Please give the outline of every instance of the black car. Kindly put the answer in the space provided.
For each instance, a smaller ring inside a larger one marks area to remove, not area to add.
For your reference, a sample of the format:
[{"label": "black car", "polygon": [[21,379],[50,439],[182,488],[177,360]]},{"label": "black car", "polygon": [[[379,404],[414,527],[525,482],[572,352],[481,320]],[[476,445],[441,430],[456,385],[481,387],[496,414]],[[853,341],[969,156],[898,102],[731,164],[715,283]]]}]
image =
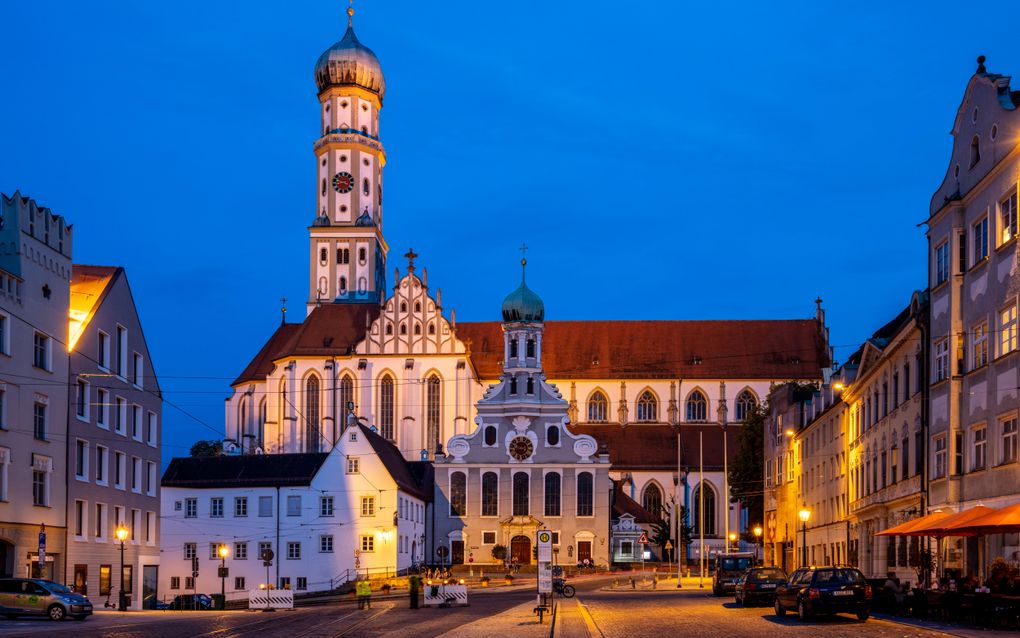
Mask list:
[{"label": "black car", "polygon": [[776,588],[774,607],[777,616],[784,616],[788,610],[796,610],[799,620],[805,620],[817,614],[853,613],[860,620],[865,621],[869,617],[872,597],[872,589],[861,572],[854,567],[812,567],[799,569],[792,574],[787,583]]},{"label": "black car", "polygon": [[747,605],[758,602],[772,603],[778,587],[787,583],[787,576],[783,570],[775,567],[756,567],[747,570],[736,583],[735,598],[738,604]]},{"label": "black car", "polygon": [[736,582],[745,571],[754,564],[754,555],[746,552],[732,552],[718,554],[712,581],[712,590],[714,595],[719,596],[727,592],[734,591]]},{"label": "black car", "polygon": [[205,594],[187,594],[183,595],[176,595],[169,607],[176,610],[209,610],[213,608],[213,602],[212,598]]}]

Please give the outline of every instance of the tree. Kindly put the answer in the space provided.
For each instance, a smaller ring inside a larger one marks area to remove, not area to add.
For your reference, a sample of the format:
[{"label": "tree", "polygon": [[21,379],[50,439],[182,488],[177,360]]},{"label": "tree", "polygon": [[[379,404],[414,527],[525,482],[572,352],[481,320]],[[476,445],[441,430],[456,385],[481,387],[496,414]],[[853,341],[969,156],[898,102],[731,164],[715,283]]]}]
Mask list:
[{"label": "tree", "polygon": [[764,432],[768,409],[764,404],[750,411],[740,429],[739,448],[736,456],[730,465],[728,476],[732,502],[739,502],[748,512],[748,522],[752,525],[763,523],[764,507],[763,459],[764,453]]},{"label": "tree", "polygon": [[674,539],[674,530],[670,529],[670,523],[667,516],[667,510],[664,508],[659,512],[655,522],[651,524],[652,532],[649,538],[650,544],[660,547],[660,556],[666,557],[665,545],[667,541],[673,541],[674,545],[673,556],[679,556],[684,553],[681,548],[685,548],[693,542],[693,527],[688,523],[687,508],[681,505],[677,508],[680,524],[680,537],[679,544]]},{"label": "tree", "polygon": [[502,562],[506,559],[507,555],[507,548],[503,545],[497,544],[492,547],[491,551],[491,555],[494,560]]},{"label": "tree", "polygon": [[190,457],[211,457],[223,455],[223,450],[222,441],[216,440],[201,440],[194,443],[190,449]]}]

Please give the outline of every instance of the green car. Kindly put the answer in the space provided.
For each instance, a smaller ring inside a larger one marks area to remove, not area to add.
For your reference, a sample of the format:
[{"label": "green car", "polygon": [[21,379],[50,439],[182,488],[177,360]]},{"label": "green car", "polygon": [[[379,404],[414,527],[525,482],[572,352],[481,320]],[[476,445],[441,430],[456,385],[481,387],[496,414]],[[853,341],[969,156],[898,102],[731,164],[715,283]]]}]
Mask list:
[{"label": "green car", "polygon": [[38,615],[47,616],[53,620],[62,620],[67,617],[82,620],[93,613],[93,605],[85,596],[73,592],[63,585],[45,579],[13,578],[0,579],[0,615],[10,619],[25,615]]}]

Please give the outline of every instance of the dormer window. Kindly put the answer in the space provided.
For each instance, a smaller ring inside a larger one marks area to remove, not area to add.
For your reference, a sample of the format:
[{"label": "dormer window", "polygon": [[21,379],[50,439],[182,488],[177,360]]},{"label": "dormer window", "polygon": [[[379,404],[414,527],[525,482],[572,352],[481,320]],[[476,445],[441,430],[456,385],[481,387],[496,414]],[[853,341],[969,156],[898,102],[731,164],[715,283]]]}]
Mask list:
[{"label": "dormer window", "polygon": [[528,338],[526,342],[526,358],[535,358],[535,349],[536,343],[534,339]]},{"label": "dormer window", "polygon": [[973,168],[980,160],[980,143],[979,136],[975,135],[972,139],[970,147],[970,168]]}]

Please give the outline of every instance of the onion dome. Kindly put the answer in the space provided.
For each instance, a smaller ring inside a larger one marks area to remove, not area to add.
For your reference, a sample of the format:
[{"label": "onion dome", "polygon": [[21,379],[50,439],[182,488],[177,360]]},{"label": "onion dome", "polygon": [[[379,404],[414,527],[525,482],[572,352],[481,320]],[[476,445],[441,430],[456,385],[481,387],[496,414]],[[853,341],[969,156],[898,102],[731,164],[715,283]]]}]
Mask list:
[{"label": "onion dome", "polygon": [[375,93],[382,99],[385,92],[385,81],[379,60],[372,50],[360,43],[353,30],[353,8],[348,8],[348,26],[343,38],[321,54],[315,66],[314,75],[318,90],[322,91],[331,86],[356,86]]},{"label": "onion dome", "polygon": [[313,227],[327,227],[331,225],[330,218],[323,213],[323,214],[318,215],[315,219],[312,224]]},{"label": "onion dome", "polygon": [[522,259],[522,281],[519,287],[505,298],[502,305],[502,312],[503,320],[509,322],[544,322],[544,303],[540,297],[526,285],[524,271],[526,264],[526,259]]}]

